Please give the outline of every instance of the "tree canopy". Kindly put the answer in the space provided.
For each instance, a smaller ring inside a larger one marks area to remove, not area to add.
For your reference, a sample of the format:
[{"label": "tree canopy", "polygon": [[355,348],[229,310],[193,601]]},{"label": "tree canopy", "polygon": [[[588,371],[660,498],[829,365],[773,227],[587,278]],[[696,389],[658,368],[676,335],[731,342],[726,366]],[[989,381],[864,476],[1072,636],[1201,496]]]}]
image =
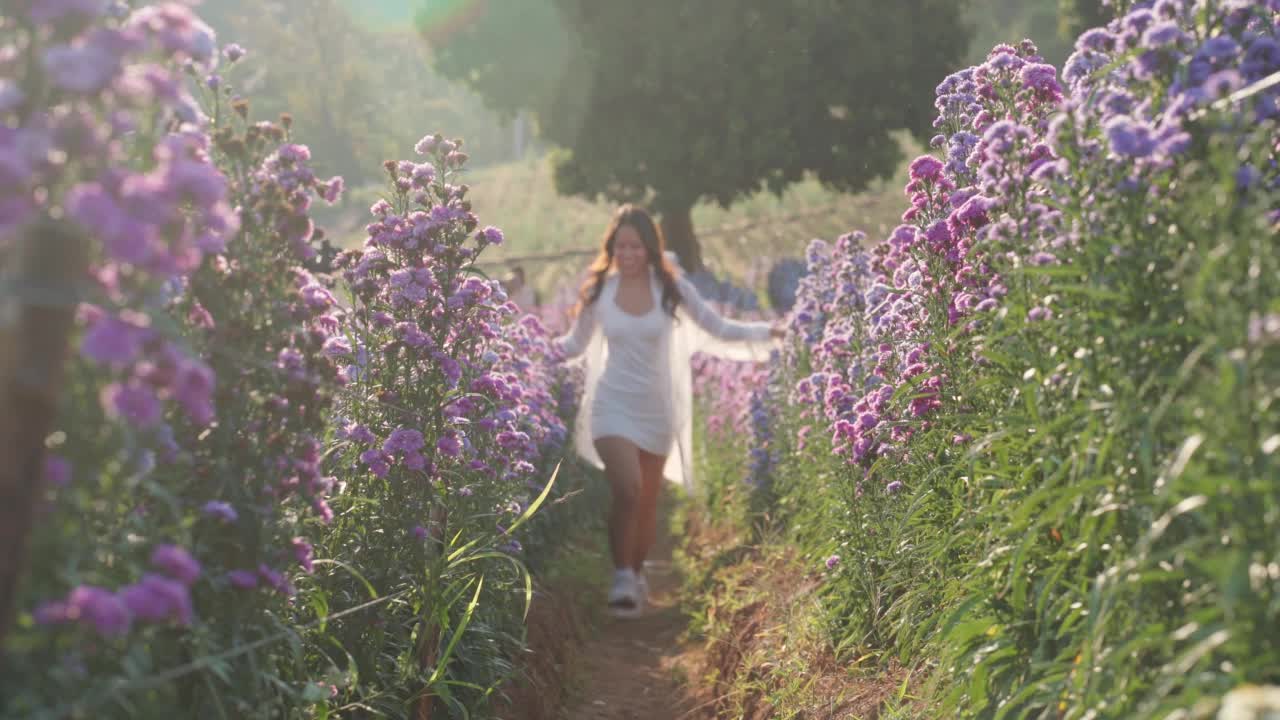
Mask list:
[{"label": "tree canopy", "polygon": [[1060,0],[1061,31],[1065,36],[1074,37],[1087,29],[1104,25],[1111,19],[1113,10],[1104,6],[1103,0]]},{"label": "tree canopy", "polygon": [[[510,130],[467,89],[432,72],[427,53],[409,19],[392,18],[389,0],[364,8],[351,0],[221,0],[202,4],[200,14],[217,30],[220,42],[242,44],[250,54],[231,73],[236,90],[252,97],[254,118],[271,119],[285,110],[293,115],[295,138],[322,150],[316,154],[320,172],[343,174],[350,185],[384,182],[383,161],[400,155],[425,134],[436,130],[465,135],[473,166],[510,160]],[[381,6],[383,22],[371,22],[368,14]]]},{"label": "tree canopy", "polygon": [[[440,73],[471,85],[491,107],[508,116],[522,108],[533,112],[541,137],[557,146],[555,177],[560,193],[646,203],[661,214],[668,240],[690,270],[701,266],[689,212],[697,201],[710,199],[724,205],[763,188],[779,193],[811,172],[830,187],[854,192],[898,168],[901,150],[890,133],[906,128],[923,140],[930,135],[932,87],[959,64],[969,47],[969,33],[955,0],[652,0],[642,3],[619,0],[523,0],[518,3],[445,0],[426,0],[418,19]],[[433,32],[451,13],[455,18],[448,33]]]}]

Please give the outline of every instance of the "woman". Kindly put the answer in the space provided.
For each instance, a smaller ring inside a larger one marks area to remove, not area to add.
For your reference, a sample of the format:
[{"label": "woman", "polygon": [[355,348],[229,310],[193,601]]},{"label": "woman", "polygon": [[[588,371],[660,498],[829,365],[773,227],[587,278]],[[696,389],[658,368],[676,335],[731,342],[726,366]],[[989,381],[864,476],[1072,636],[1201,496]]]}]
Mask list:
[{"label": "woman", "polygon": [[[609,519],[609,539],[615,574],[608,602],[615,615],[633,618],[641,613],[647,589],[643,574],[644,561],[656,538],[657,503],[664,475],[689,484],[689,354],[695,350],[743,358],[766,358],[769,343],[783,334],[779,325],[730,321],[717,314],[667,259],[661,232],[645,209],[626,204],[617,211],[604,236],[603,247],[582,290],[574,327],[556,343],[567,358],[588,354],[586,392],[576,432],[579,452],[603,467],[613,495]],[[674,443],[678,457],[671,458]]]}]

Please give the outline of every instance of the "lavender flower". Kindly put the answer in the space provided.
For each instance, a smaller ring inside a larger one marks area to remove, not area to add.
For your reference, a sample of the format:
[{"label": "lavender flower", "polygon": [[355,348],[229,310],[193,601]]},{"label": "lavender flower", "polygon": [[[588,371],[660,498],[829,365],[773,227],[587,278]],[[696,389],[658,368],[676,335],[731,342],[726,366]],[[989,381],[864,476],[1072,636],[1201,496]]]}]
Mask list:
[{"label": "lavender flower", "polygon": [[201,573],[201,565],[184,549],[175,545],[159,545],[154,550],[151,556],[151,563],[170,577],[187,586],[191,585],[197,580]]},{"label": "lavender flower", "polygon": [[207,516],[229,524],[238,521],[238,514],[231,504],[223,501],[211,500],[204,504],[201,509],[203,514]]}]

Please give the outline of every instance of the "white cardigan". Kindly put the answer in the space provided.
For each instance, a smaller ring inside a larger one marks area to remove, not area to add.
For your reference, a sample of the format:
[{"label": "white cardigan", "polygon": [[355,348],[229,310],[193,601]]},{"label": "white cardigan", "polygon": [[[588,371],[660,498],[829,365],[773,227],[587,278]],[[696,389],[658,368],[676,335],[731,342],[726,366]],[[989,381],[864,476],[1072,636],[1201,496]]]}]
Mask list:
[{"label": "white cardigan", "polygon": [[[672,326],[667,345],[667,388],[658,389],[670,404],[668,416],[672,419],[675,436],[675,449],[667,458],[663,476],[689,490],[694,490],[691,439],[692,378],[691,357],[695,351],[739,361],[764,361],[779,344],[770,337],[770,324],[762,322],[743,322],[726,319],[701,297],[691,282],[679,272],[677,282],[682,298],[674,319],[667,317]],[[595,450],[591,430],[591,407],[607,356],[607,347],[596,318],[596,307],[588,306],[582,310],[569,333],[555,341],[557,345],[569,358],[581,357],[587,371],[584,395],[575,426],[575,443],[578,453],[598,468],[603,466]],[[600,298],[611,298],[618,279],[615,273],[608,277]],[[661,283],[654,271],[650,280],[656,303],[660,303]]]}]

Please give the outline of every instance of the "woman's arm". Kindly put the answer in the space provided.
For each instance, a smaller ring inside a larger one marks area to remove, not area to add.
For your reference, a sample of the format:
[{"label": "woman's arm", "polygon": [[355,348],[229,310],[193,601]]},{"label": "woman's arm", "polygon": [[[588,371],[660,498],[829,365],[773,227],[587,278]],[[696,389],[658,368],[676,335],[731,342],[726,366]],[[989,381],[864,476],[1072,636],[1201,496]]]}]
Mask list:
[{"label": "woman's arm", "polygon": [[566,359],[573,358],[581,355],[585,352],[596,329],[597,325],[595,313],[595,303],[582,307],[570,331],[564,336],[557,338],[553,341],[554,346],[561,351]]},{"label": "woman's arm", "polygon": [[746,322],[733,320],[723,317],[701,297],[696,288],[684,275],[677,276],[677,285],[681,293],[684,307],[688,316],[700,327],[715,338],[726,341],[744,341],[765,342],[776,336],[770,323],[764,322]]}]

